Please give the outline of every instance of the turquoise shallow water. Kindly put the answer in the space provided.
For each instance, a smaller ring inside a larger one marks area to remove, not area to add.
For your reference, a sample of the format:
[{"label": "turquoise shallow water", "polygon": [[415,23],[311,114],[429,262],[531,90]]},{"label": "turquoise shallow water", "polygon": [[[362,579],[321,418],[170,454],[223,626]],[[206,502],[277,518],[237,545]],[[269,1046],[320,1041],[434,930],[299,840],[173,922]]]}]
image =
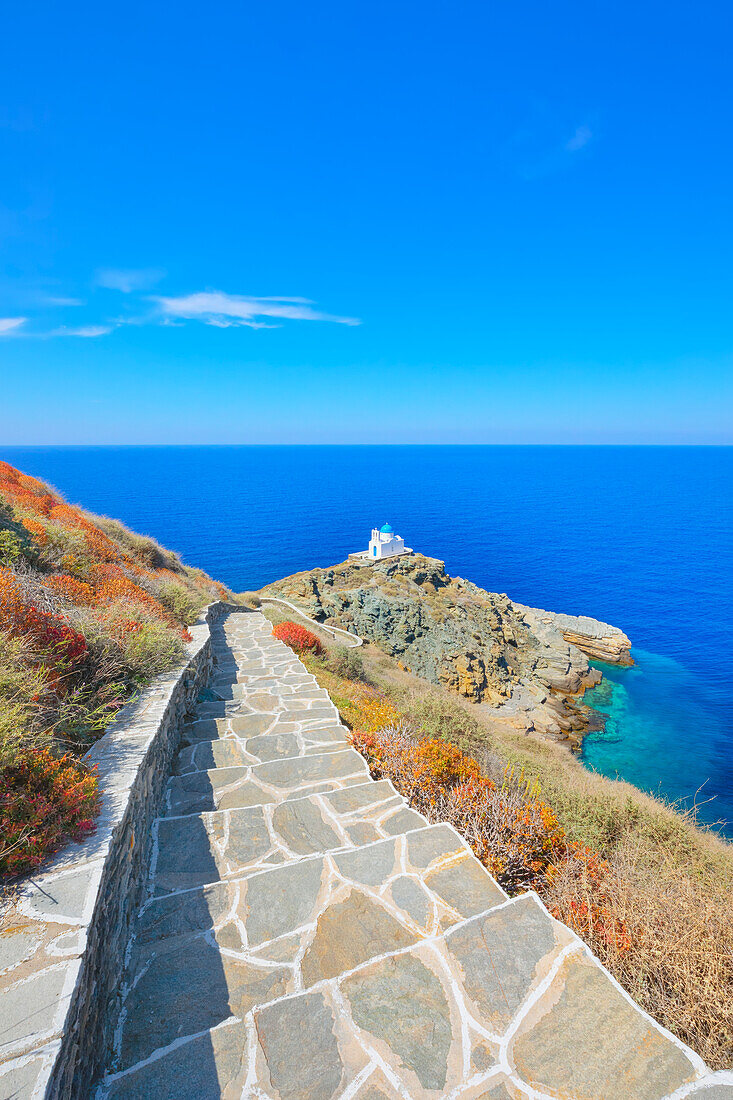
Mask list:
[{"label": "turquoise shallow water", "polygon": [[1,448],[0,457],[57,485],[70,499],[152,535],[236,590],[252,589],[293,572],[343,560],[350,551],[366,547],[371,527],[389,521],[410,546],[445,561],[449,572],[533,606],[595,617],[621,627],[633,641],[637,665],[632,670],[606,669],[607,682],[589,698],[610,714],[606,732],[586,739],[583,758],[587,765],[673,799],[692,800],[698,788],[713,801],[701,806],[705,821],[728,820],[727,833],[733,838],[733,734],[730,717],[733,692],[733,448],[661,447],[321,446],[135,447]]},{"label": "turquoise shallow water", "polygon": [[[645,790],[681,801],[682,809],[696,803],[705,819],[715,821],[720,799],[714,797],[717,785],[710,778],[718,774],[717,751],[719,720],[716,707],[716,692],[700,677],[672,658],[634,647],[631,652],[636,664],[629,669],[593,662],[605,675],[599,686],[586,693],[584,701],[607,716],[605,730],[587,735],[583,742],[581,758],[587,765],[611,778],[628,778]],[[685,773],[686,762],[694,759],[694,774]],[[699,782],[699,790],[692,787]]]}]

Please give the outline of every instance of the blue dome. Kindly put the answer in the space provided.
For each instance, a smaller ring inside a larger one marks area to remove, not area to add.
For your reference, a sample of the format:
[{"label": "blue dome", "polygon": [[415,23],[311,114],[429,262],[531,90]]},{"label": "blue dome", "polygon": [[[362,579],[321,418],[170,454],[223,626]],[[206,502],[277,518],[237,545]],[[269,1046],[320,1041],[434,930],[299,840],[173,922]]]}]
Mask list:
[{"label": "blue dome", "polygon": [[388,524],[384,524],[380,530],[380,534],[381,533],[393,534],[393,528]]}]

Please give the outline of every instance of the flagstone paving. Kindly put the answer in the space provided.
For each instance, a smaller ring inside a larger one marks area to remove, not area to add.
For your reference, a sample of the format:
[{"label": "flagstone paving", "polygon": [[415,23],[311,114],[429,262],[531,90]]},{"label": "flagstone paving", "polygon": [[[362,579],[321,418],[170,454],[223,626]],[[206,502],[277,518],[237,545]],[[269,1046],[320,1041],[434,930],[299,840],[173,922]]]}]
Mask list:
[{"label": "flagstone paving", "polygon": [[388,781],[373,782],[328,696],[260,614],[234,614],[214,627],[215,676],[184,735],[168,786],[165,815],[156,822],[147,900],[138,918],[124,982],[124,1005],[113,1058],[96,1098],[313,1100],[398,1100],[448,1097],[475,1100],[562,1097],[589,1100],[659,1100],[705,1076],[704,1063],[636,1008],[571,931],[551,918],[533,893],[509,900],[450,826],[432,825],[409,807]]}]

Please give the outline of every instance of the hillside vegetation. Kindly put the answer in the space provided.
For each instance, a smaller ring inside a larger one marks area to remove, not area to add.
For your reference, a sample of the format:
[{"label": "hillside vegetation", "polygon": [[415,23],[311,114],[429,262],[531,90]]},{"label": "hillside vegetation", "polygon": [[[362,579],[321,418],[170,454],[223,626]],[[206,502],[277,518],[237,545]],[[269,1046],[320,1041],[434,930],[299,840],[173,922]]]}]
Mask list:
[{"label": "hillside vegetation", "polygon": [[201,571],[185,566],[177,555],[118,523],[69,504],[52,488],[0,461],[0,836],[0,875],[8,877],[35,867],[69,835],[80,836],[91,829],[97,805],[96,780],[79,758],[103,732],[122,704],[154,677],[183,660],[189,627],[207,603],[232,594]]},{"label": "hillside vegetation", "polygon": [[[374,645],[348,650],[338,646],[326,632],[317,631],[322,653],[300,643],[301,658],[333,699],[376,778],[385,775],[430,821],[450,820],[467,839],[477,855],[510,894],[533,888],[556,916],[575,930],[640,1005],[700,1054],[712,1068],[730,1068],[733,1055],[733,847],[694,823],[694,819],[622,782],[612,782],[587,770],[561,743],[495,723],[485,709],[413,675]],[[261,610],[276,624],[286,616],[264,604]]]}]

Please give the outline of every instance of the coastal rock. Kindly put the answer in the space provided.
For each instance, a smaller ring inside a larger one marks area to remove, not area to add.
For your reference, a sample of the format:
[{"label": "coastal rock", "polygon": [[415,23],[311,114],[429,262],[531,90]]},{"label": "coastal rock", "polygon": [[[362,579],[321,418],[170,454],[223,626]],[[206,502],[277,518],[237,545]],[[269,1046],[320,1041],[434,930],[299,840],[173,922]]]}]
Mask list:
[{"label": "coastal rock", "polygon": [[630,663],[630,641],[619,629],[593,619],[557,614],[514,603],[506,594],[491,593],[464,579],[449,577],[442,561],[416,554],[373,563],[348,561],[332,567],[297,574],[267,586],[261,593],[290,600],[315,620],[351,630],[398,660],[404,669],[490,709],[494,718],[511,726],[569,741],[574,748],[596,715],[577,698],[588,688],[599,682],[602,674],[589,666],[589,658],[620,664]]},{"label": "coastal rock", "polygon": [[551,612],[515,604],[515,609],[520,612],[535,633],[541,635],[543,626],[548,626],[553,631],[559,631],[567,642],[579,649],[592,659],[611,664],[623,666],[633,665],[633,660],[630,655],[631,641],[620,629],[590,617]]}]

